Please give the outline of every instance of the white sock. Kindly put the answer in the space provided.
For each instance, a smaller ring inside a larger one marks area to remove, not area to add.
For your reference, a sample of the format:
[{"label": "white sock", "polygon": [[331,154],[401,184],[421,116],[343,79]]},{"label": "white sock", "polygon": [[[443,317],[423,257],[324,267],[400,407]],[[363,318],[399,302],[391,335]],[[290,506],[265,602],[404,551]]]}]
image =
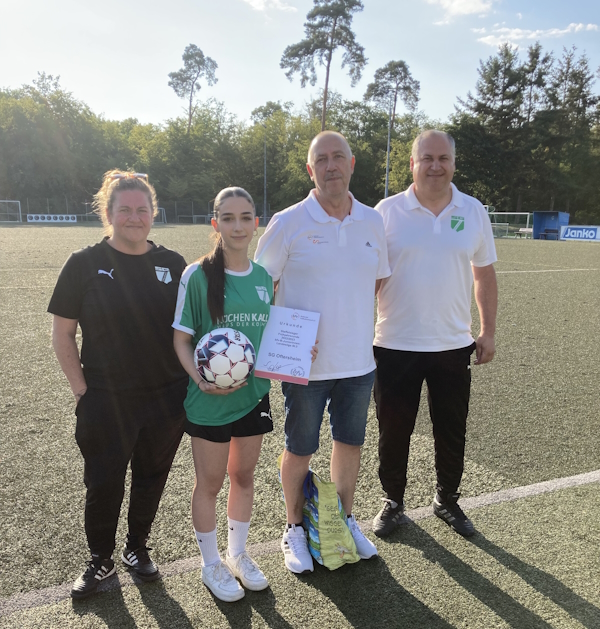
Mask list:
[{"label": "white sock", "polygon": [[218,550],[217,541],[217,529],[215,528],[212,532],[204,533],[194,530],[196,538],[202,557],[203,566],[209,566],[220,562],[221,558]]},{"label": "white sock", "polygon": [[246,549],[246,545],[250,522],[241,522],[228,518],[228,556],[235,557],[242,553]]}]

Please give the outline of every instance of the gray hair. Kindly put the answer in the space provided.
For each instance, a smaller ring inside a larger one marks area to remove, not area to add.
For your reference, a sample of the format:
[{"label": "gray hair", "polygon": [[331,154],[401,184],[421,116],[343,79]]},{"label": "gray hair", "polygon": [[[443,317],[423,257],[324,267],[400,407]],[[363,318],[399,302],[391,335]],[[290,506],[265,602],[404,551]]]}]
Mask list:
[{"label": "gray hair", "polygon": [[312,165],[311,158],[314,146],[318,141],[321,137],[328,136],[335,136],[341,139],[343,143],[347,148],[347,154],[350,159],[352,158],[352,150],[347,140],[341,133],[335,131],[327,130],[319,133],[314,137],[309,147],[307,158],[307,163]]},{"label": "gray hair", "polygon": [[455,160],[455,141],[453,137],[449,134],[445,132],[440,130],[431,129],[421,132],[415,139],[412,145],[411,156],[415,162],[418,157],[418,153],[421,141],[431,136],[435,135],[444,137],[448,142],[451,148],[452,159]]}]

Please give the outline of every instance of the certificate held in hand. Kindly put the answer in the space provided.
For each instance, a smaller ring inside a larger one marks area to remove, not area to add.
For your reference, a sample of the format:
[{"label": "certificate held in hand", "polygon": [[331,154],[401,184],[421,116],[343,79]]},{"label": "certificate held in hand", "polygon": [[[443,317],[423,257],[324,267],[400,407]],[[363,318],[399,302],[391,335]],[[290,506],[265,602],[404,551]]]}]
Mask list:
[{"label": "certificate held in hand", "polygon": [[271,306],[269,318],[264,331],[254,371],[255,376],[270,379],[274,379],[297,384],[308,385],[311,363],[311,350],[316,340],[320,314],[312,312],[276,306]]}]

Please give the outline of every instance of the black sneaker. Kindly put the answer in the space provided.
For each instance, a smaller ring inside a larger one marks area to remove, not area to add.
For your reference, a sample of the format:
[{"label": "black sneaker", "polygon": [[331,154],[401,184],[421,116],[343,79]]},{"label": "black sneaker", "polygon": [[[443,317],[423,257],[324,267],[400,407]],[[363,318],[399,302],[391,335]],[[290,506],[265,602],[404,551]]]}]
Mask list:
[{"label": "black sneaker", "polygon": [[474,535],[475,531],[474,526],[461,509],[457,502],[460,496],[460,493],[450,494],[443,500],[437,493],[433,502],[433,511],[436,516],[441,519],[447,524],[456,532],[464,537],[470,537]]},{"label": "black sneaker", "polygon": [[122,562],[129,568],[134,571],[137,576],[144,581],[154,581],[160,577],[158,568],[149,556],[148,552],[152,549],[144,545],[136,549],[132,549],[125,543],[121,556]]},{"label": "black sneaker", "polygon": [[93,594],[96,590],[100,582],[106,578],[114,574],[116,570],[113,560],[110,558],[105,559],[95,558],[90,561],[86,562],[88,567],[85,571],[74,583],[71,592],[71,597],[75,599],[81,599]]},{"label": "black sneaker", "polygon": [[396,527],[405,522],[404,511],[404,504],[396,502],[387,498],[383,498],[384,505],[380,512],[375,517],[373,521],[373,533],[379,537],[384,537],[390,534]]}]

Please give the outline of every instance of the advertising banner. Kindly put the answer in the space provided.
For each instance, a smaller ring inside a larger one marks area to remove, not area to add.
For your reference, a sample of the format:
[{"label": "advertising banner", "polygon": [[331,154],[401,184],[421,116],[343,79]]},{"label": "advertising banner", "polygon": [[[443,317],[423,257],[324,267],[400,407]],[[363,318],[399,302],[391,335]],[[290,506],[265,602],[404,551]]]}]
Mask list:
[{"label": "advertising banner", "polygon": [[560,232],[560,240],[594,241],[600,241],[600,226],[562,226]]}]

